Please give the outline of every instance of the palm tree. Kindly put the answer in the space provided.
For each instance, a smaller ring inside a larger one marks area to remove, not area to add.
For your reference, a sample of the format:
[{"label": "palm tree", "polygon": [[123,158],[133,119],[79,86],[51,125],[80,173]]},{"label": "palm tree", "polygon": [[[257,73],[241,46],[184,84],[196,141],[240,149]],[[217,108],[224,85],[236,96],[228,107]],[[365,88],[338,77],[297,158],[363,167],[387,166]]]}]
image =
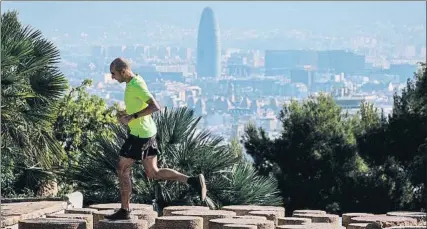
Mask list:
[{"label": "palm tree", "polygon": [[14,160],[17,166],[22,166],[26,168],[48,168],[62,153],[62,149],[53,136],[52,129],[57,100],[61,97],[67,88],[67,81],[55,65],[59,60],[59,52],[54,44],[43,38],[41,32],[28,26],[23,26],[18,19],[18,14],[15,10],[2,14],[1,39],[1,95],[2,99],[1,106],[1,148],[4,158],[8,158],[8,162],[2,161],[4,166]]},{"label": "palm tree", "polygon": [[[159,166],[172,168],[190,175],[204,173],[207,182],[208,190],[207,204],[212,208],[217,208],[223,205],[236,204],[250,204],[281,205],[281,200],[278,194],[276,182],[272,179],[258,176],[252,166],[242,160],[230,146],[225,144],[222,138],[213,135],[206,131],[200,131],[196,127],[201,117],[194,117],[193,111],[187,108],[178,108],[171,110],[165,109],[154,116],[158,129],[158,142],[161,153],[159,157]],[[103,137],[98,138],[95,143],[97,150],[84,152],[87,156],[77,165],[70,170],[65,171],[61,174],[66,176],[76,184],[76,188],[84,193],[87,204],[107,202],[119,202],[118,182],[115,169],[118,159],[119,150],[127,134],[127,130],[122,126],[112,126],[115,134],[113,140]],[[132,172],[133,187],[133,202],[148,203],[155,199],[164,201],[161,207],[169,205],[197,205],[202,204],[196,196],[188,193],[188,187],[178,182],[148,180],[141,166],[136,164]]]}]

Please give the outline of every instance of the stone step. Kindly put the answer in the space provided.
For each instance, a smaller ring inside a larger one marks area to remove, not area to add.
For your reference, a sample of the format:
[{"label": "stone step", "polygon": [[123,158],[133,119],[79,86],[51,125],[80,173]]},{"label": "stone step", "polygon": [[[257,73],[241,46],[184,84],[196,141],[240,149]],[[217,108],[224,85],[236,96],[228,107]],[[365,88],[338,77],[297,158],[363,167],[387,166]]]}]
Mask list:
[{"label": "stone step", "polygon": [[51,218],[50,219],[46,218],[35,218],[33,219],[28,219],[19,221],[18,226],[19,229],[73,229],[86,229],[86,221],[81,219],[71,219],[59,218],[55,219]]},{"label": "stone step", "polygon": [[417,226],[418,223],[416,219],[407,217],[388,216],[384,215],[375,215],[371,216],[367,216],[355,217],[351,218],[350,223],[368,223],[366,229],[380,229],[388,227],[399,226]]},{"label": "stone step", "polygon": [[347,229],[366,229],[366,228],[369,223],[351,223],[347,225],[346,228]]},{"label": "stone step", "polygon": [[258,216],[262,216],[266,217],[266,219],[274,222],[276,226],[277,224],[278,226],[278,218],[282,216],[279,216],[279,212],[277,211],[252,211],[248,213],[249,215]]},{"label": "stone step", "polygon": [[228,205],[230,206],[226,206],[222,207],[222,210],[234,211],[238,215],[236,216],[249,215],[249,212],[254,211],[277,211],[279,217],[284,217],[285,215],[285,208],[281,207],[273,206],[250,205]]},{"label": "stone step", "polygon": [[203,229],[203,218],[199,217],[189,216],[164,216],[156,218],[156,229]]},{"label": "stone step", "polygon": [[231,224],[255,225],[257,226],[257,229],[275,229],[275,225],[274,222],[266,220],[255,219],[239,218],[241,219],[233,218],[224,218],[220,219],[214,219],[209,221],[210,229],[223,229],[224,225]]},{"label": "stone step", "polygon": [[313,221],[309,218],[291,217],[279,217],[278,220],[278,224],[276,225],[302,225],[311,224],[312,222]]},{"label": "stone step", "polygon": [[252,225],[238,224],[227,224],[223,226],[223,229],[257,229],[257,226],[256,225]]},{"label": "stone step", "polygon": [[293,224],[295,225],[280,225],[276,226],[276,229],[310,229],[310,228],[309,224],[297,225]]},{"label": "stone step", "polygon": [[327,214],[326,211],[322,210],[317,210],[305,209],[301,209],[299,210],[295,210],[293,211],[293,215],[298,214],[316,214],[323,215]]},{"label": "stone step", "polygon": [[345,227],[335,224],[331,223],[317,223],[313,222],[310,224],[305,225],[310,229],[345,229]]},{"label": "stone step", "polygon": [[[117,210],[121,208],[121,204],[119,203],[107,203],[105,204],[98,204],[90,205],[89,208],[95,209],[99,211],[106,210]],[[130,207],[131,210],[153,210],[153,206],[152,205],[144,204],[135,204],[131,203],[129,207]]]},{"label": "stone step", "polygon": [[239,218],[244,219],[257,219],[266,220],[268,219],[264,216],[258,216],[248,215],[245,215],[241,216],[234,216],[231,218],[241,219]]},{"label": "stone step", "polygon": [[342,216],[342,226],[346,227],[350,224],[351,220],[351,218],[365,216],[373,216],[373,214],[367,213],[343,213]]},{"label": "stone step", "polygon": [[201,206],[168,206],[163,209],[163,216],[171,216],[171,212],[178,211],[189,210],[204,211],[211,210],[207,207]]},{"label": "stone step", "polygon": [[148,229],[155,229],[155,220],[158,216],[158,214],[156,211],[150,210],[132,210],[130,214],[136,216],[137,219],[147,221]]},{"label": "stone step", "polygon": [[86,229],[93,229],[93,216],[90,214],[50,214],[45,216],[47,217],[45,218],[57,218],[74,219],[81,219],[86,221]]},{"label": "stone step", "polygon": [[390,227],[384,229],[424,229],[427,227],[423,226],[393,226],[395,227]]},{"label": "stone step", "polygon": [[98,211],[98,210],[91,208],[72,208],[70,209],[66,209],[63,211],[67,214],[92,214],[94,212]]},{"label": "stone step", "polygon": [[340,217],[338,215],[332,214],[306,214],[296,213],[292,215],[294,216],[292,217],[301,218],[310,218],[313,224],[314,223],[326,223],[334,225],[337,227],[342,225],[339,225],[339,221]]},{"label": "stone step", "polygon": [[387,212],[386,216],[397,216],[408,217],[417,219],[419,225],[426,225],[427,217],[427,216],[426,212],[421,212],[403,211],[393,211],[391,212]]},{"label": "stone step", "polygon": [[[103,229],[99,226],[99,222],[104,219],[105,216],[108,215],[112,214],[117,210],[99,210],[101,211],[94,212],[93,215],[93,229]],[[133,219],[135,219],[138,217],[135,215],[131,215],[132,220]]]},{"label": "stone step", "polygon": [[236,214],[236,213],[231,211],[219,210],[196,211],[194,211],[196,210],[189,210],[185,211],[175,211],[170,213],[174,216],[192,216],[199,217],[203,218],[203,229],[209,229],[209,221],[213,219],[224,218],[230,218],[237,215]]},{"label": "stone step", "polygon": [[106,229],[148,229],[148,225],[147,221],[143,220],[131,219],[133,220],[110,220],[104,219],[99,221],[99,228]]}]

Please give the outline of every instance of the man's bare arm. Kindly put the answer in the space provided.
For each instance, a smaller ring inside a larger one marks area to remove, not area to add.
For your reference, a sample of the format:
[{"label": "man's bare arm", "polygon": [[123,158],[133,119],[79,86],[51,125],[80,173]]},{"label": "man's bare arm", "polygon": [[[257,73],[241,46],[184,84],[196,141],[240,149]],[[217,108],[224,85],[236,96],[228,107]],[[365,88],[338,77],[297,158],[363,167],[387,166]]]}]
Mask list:
[{"label": "man's bare arm", "polygon": [[148,106],[142,110],[133,114],[134,118],[135,118],[136,115],[138,118],[141,117],[149,115],[160,110],[161,108],[157,101],[153,98],[151,98],[146,102],[148,105]]}]

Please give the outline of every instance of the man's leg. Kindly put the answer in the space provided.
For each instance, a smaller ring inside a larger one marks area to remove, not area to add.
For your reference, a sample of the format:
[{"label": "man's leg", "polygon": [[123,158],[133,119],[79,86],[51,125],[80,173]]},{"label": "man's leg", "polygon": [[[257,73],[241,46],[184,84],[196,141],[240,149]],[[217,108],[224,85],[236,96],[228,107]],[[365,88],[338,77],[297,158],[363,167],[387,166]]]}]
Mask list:
[{"label": "man's leg", "polygon": [[130,218],[130,199],[132,191],[132,185],[130,176],[131,168],[135,161],[141,159],[141,155],[138,153],[139,157],[135,157],[135,152],[140,152],[138,148],[137,142],[136,142],[134,137],[130,136],[125,142],[122,147],[120,151],[120,155],[117,170],[120,188],[121,203],[121,207],[118,211],[111,215],[106,215],[104,218],[112,220],[121,220]]},{"label": "man's leg", "polygon": [[142,161],[147,177],[151,179],[162,180],[168,180],[179,181],[187,184],[188,176],[181,173],[177,171],[172,169],[164,168],[159,169],[157,166],[157,156],[150,156],[148,157]]},{"label": "man's leg", "polygon": [[149,178],[159,180],[168,180],[179,181],[185,183],[189,185],[198,191],[201,197],[202,201],[204,201],[206,197],[206,191],[207,193],[204,176],[201,174],[195,177],[190,177],[172,169],[164,168],[159,169],[157,165],[157,156],[148,156],[142,161],[147,177]]},{"label": "man's leg", "polygon": [[120,188],[121,200],[121,208],[126,210],[130,210],[130,199],[132,192],[132,184],[130,174],[132,165],[134,164],[135,160],[130,158],[120,157],[118,169],[118,175]]}]

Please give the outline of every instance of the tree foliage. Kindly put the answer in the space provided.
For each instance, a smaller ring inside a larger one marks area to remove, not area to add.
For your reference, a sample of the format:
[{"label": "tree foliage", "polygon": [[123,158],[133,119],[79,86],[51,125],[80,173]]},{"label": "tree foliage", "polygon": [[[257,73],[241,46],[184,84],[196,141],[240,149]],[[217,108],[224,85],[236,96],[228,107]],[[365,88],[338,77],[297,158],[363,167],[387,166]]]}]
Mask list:
[{"label": "tree foliage", "polygon": [[393,210],[419,210],[424,208],[424,182],[426,178],[425,168],[427,129],[426,105],[427,91],[425,63],[415,77],[415,81],[409,80],[401,95],[394,95],[393,112],[388,118],[373,105],[363,102],[357,115],[350,116],[341,110],[331,97],[324,95],[309,99],[302,103],[293,102],[284,106],[280,114],[280,119],[283,125],[282,135],[277,139],[269,139],[263,130],[252,126],[247,126],[243,140],[246,150],[254,159],[255,167],[261,174],[276,177],[287,209],[291,212],[295,209],[311,208],[316,209],[325,209],[332,212],[367,212],[382,213]]},{"label": "tree foliage", "polygon": [[59,161],[63,154],[63,150],[56,140],[53,134],[52,124],[56,117],[57,103],[68,87],[67,81],[56,66],[59,60],[59,51],[54,45],[43,37],[40,31],[28,26],[23,26],[18,19],[18,14],[15,10],[2,14],[1,39],[1,95],[2,99],[1,110],[1,137],[2,167],[2,190],[2,195],[12,195],[21,192],[26,187],[37,188],[41,181],[40,174],[48,174],[42,171],[50,168]]},{"label": "tree foliage", "polygon": [[90,147],[97,136],[104,136],[107,138],[113,137],[109,127],[110,124],[118,123],[115,114],[118,109],[117,103],[112,106],[108,106],[105,101],[101,97],[94,95],[90,95],[86,89],[92,85],[92,80],[84,80],[80,86],[70,89],[66,95],[60,100],[57,118],[54,123],[55,138],[62,144],[67,156],[66,160],[68,166],[72,163],[78,163],[79,157],[83,156],[81,150],[86,147]]}]

